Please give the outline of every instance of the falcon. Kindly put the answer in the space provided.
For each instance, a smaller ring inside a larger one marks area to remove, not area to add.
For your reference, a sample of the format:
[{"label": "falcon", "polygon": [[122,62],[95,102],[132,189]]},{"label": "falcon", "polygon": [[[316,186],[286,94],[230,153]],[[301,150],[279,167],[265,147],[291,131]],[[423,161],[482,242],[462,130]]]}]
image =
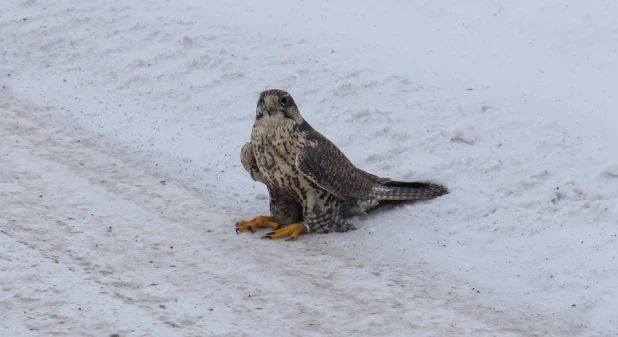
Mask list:
[{"label": "falcon", "polygon": [[427,182],[402,182],[379,177],[359,169],[328,139],[317,131],[302,117],[292,96],[284,90],[272,89],[260,93],[250,142],[244,145],[241,151],[241,163],[253,180],[266,184],[270,198],[270,216],[259,216],[249,221],[241,220],[236,225],[236,232],[254,231],[261,228],[270,228],[274,230],[261,238],[277,239],[282,238],[295,239],[302,233],[344,232],[356,228],[344,219],[354,215],[365,214],[385,202],[399,202],[432,199],[448,193],[447,187]]}]

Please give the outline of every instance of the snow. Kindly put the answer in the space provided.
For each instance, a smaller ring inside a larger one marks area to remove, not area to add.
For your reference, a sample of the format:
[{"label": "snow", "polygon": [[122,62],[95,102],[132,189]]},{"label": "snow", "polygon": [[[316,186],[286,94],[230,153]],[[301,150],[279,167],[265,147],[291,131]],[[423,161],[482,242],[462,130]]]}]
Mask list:
[{"label": "snow", "polygon": [[[315,1],[207,2],[183,0],[171,2],[51,1],[4,1],[0,7],[0,288],[0,334],[8,336],[269,336],[275,334],[298,336],[618,336],[618,201],[618,96],[614,87],[618,74],[618,5],[613,3],[546,0],[503,4],[489,0],[358,3]],[[290,91],[307,121],[337,144],[361,168],[388,178],[435,181],[447,185],[452,193],[436,200],[386,209],[350,221],[360,228],[354,232],[302,236],[294,242],[260,240],[260,234],[234,233],[234,222],[269,212],[265,186],[253,182],[239,163],[240,148],[249,138],[258,92],[274,87]]]}]

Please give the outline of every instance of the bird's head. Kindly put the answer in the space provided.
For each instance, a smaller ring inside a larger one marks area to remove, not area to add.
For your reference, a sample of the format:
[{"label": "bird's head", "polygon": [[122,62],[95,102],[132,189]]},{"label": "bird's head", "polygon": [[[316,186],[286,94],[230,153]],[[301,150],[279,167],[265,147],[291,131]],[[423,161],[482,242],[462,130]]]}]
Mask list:
[{"label": "bird's head", "polygon": [[299,111],[297,106],[290,94],[283,90],[275,89],[271,89],[262,92],[257,103],[256,114],[256,122],[259,121],[265,122],[269,124],[284,125],[302,124],[305,122]]}]

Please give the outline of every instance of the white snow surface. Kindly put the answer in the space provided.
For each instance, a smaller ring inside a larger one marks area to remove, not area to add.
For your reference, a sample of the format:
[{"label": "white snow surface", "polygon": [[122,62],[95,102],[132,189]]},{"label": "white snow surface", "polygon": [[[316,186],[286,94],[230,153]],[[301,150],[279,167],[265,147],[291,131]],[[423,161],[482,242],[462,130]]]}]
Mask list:
[{"label": "white snow surface", "polygon": [[[443,1],[209,1],[6,0],[0,8],[0,336],[618,336],[618,306],[618,3],[611,1],[525,0],[508,4],[491,0]],[[261,240],[260,233],[234,233],[235,221],[269,213],[266,187],[252,181],[239,162],[240,147],[249,140],[258,92],[273,87],[290,91],[307,121],[339,146],[356,165],[379,176],[444,183],[452,193],[434,200],[390,208],[350,220],[360,228],[356,232],[304,235],[294,242]]]}]

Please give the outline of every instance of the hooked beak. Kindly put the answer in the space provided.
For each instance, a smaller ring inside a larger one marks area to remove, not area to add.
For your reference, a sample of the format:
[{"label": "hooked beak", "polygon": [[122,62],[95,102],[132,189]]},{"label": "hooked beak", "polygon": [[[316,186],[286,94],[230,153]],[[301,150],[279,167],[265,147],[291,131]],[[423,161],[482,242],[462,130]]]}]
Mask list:
[{"label": "hooked beak", "polygon": [[277,103],[276,99],[274,99],[270,98],[272,99],[267,99],[264,104],[264,110],[268,113],[269,117],[273,115],[277,109]]}]

